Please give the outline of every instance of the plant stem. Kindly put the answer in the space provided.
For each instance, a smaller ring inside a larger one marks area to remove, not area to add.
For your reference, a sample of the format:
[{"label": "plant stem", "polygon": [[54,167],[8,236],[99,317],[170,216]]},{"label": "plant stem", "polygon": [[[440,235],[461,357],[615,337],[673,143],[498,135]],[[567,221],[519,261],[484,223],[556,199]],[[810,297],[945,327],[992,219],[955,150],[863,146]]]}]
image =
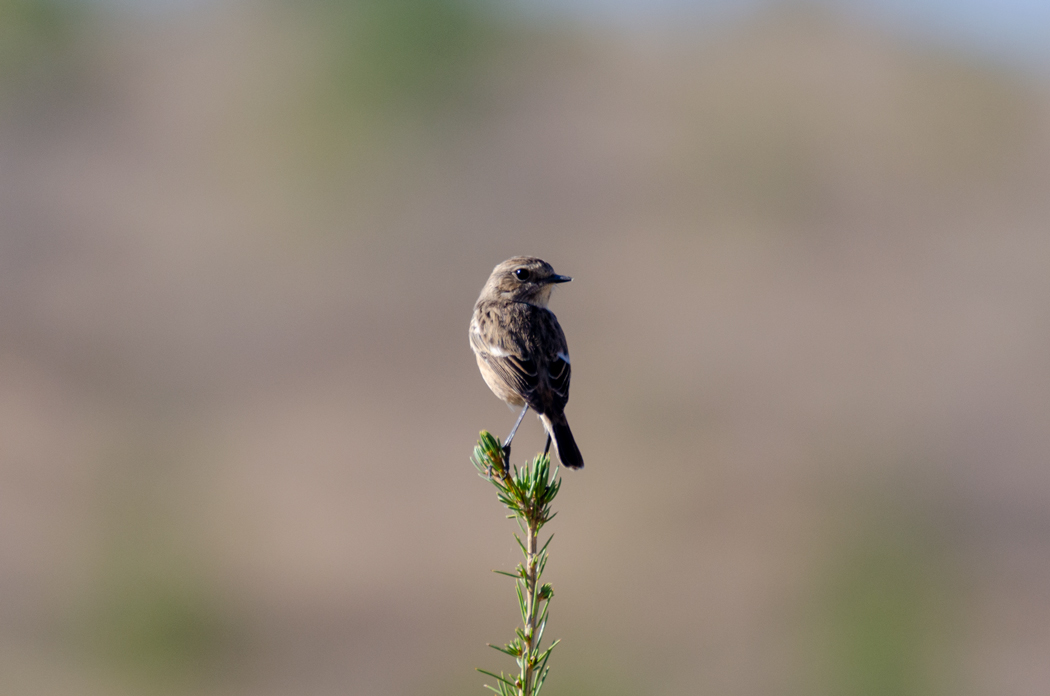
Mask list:
[{"label": "plant stem", "polygon": [[497,685],[486,687],[500,696],[538,696],[548,674],[547,660],[559,641],[555,641],[545,650],[540,649],[553,590],[549,584],[541,584],[540,579],[546,564],[548,540],[541,549],[538,543],[540,530],[553,516],[550,507],[561,485],[556,469],[551,468],[549,456],[541,455],[521,468],[509,466],[499,440],[482,430],[472,460],[480,475],[496,487],[499,500],[517,521],[524,540],[515,535],[525,560],[512,572],[495,571],[515,579],[522,626],[515,631],[515,638],[502,647],[495,645],[490,646],[515,659],[520,669],[518,678],[478,669],[497,680]]},{"label": "plant stem", "polygon": [[534,662],[533,657],[537,618],[536,605],[537,563],[536,559],[538,530],[532,520],[528,520],[526,534],[526,596],[527,618],[525,628],[525,658],[522,663],[522,696],[526,696],[532,693]]}]

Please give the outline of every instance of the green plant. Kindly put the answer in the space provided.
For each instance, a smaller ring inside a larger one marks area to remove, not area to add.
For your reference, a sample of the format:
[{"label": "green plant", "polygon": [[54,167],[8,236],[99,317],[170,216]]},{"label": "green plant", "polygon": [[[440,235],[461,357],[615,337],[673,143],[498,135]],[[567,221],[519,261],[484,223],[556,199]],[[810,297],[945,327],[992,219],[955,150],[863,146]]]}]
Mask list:
[{"label": "green plant", "polygon": [[519,668],[518,677],[477,669],[497,680],[496,686],[485,686],[501,696],[538,696],[549,672],[548,659],[558,640],[543,650],[541,644],[553,591],[551,584],[541,584],[540,579],[548,558],[547,550],[553,535],[540,547],[538,543],[539,532],[543,525],[555,516],[550,507],[560,488],[561,480],[557,478],[557,467],[552,470],[549,455],[540,455],[520,469],[509,465],[499,440],[486,431],[481,431],[472,460],[481,476],[492,483],[497,491],[498,499],[511,513],[508,517],[516,520],[525,540],[514,534],[524,556],[524,563],[519,563],[514,572],[494,571],[515,579],[522,624],[512,641],[503,646],[489,646],[515,659]]}]

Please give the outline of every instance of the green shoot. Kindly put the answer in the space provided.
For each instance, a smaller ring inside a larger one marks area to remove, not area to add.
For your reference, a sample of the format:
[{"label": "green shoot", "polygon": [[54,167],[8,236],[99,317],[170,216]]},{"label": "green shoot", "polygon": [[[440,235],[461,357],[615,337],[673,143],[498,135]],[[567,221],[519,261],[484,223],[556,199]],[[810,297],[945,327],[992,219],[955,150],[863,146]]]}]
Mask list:
[{"label": "green shoot", "polygon": [[547,621],[549,603],[554,593],[550,584],[541,584],[540,579],[548,558],[547,549],[553,536],[540,547],[538,543],[540,528],[552,518],[551,505],[561,485],[556,466],[552,469],[549,456],[542,454],[520,468],[510,466],[506,460],[499,439],[482,430],[472,460],[480,475],[496,487],[498,500],[510,513],[509,518],[515,519],[525,539],[514,535],[525,559],[513,572],[493,571],[514,578],[522,624],[515,632],[515,638],[504,646],[489,645],[516,660],[519,670],[517,676],[477,669],[496,680],[496,686],[486,685],[488,689],[501,696],[538,696],[549,672],[548,659],[558,640],[543,649],[541,644]]}]

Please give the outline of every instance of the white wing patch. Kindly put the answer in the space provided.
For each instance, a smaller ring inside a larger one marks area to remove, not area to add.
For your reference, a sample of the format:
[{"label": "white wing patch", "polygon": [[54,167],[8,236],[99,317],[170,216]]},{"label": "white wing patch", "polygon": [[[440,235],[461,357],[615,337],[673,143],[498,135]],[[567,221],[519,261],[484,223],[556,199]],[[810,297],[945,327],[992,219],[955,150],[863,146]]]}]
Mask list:
[{"label": "white wing patch", "polygon": [[487,342],[476,324],[472,324],[471,331],[471,338],[476,347],[495,357],[504,358],[514,355],[513,354],[497,345],[492,345]]},{"label": "white wing patch", "polygon": [[502,358],[509,357],[513,355],[511,352],[505,350],[498,346],[490,345],[486,344],[486,350],[493,356]]},{"label": "white wing patch", "polygon": [[572,365],[568,354],[560,351],[555,355],[566,363]]}]

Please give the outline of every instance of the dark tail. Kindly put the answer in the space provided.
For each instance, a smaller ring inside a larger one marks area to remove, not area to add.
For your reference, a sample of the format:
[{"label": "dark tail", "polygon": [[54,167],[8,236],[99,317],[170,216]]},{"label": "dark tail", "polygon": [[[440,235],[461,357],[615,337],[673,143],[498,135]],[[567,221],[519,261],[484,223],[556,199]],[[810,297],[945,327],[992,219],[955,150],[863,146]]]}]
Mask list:
[{"label": "dark tail", "polygon": [[584,465],[583,458],[577,446],[564,414],[564,413],[545,415],[540,417],[546,429],[552,436],[554,445],[562,464],[572,469],[582,469]]}]

